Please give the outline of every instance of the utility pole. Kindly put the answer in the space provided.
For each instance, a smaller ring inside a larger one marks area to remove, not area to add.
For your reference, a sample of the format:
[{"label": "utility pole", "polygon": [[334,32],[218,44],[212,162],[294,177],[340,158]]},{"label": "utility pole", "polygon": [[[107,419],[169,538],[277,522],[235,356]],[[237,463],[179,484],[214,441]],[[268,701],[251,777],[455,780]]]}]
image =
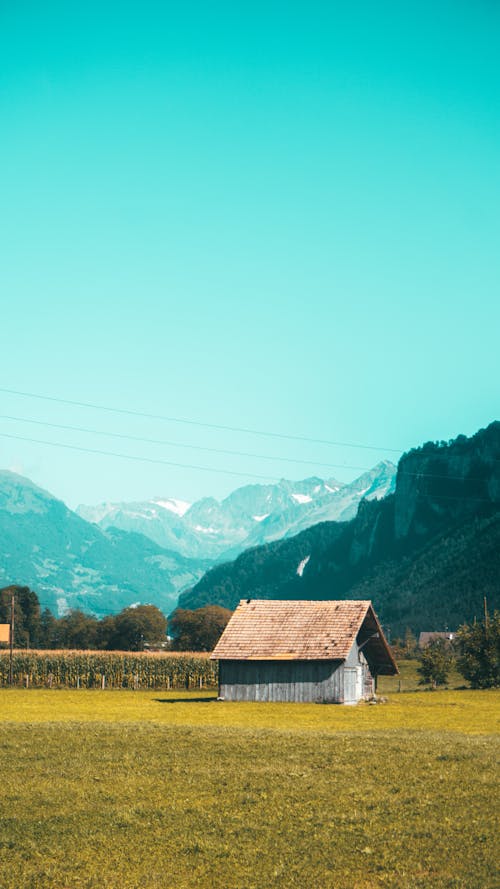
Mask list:
[{"label": "utility pole", "polygon": [[13,684],[13,650],[14,640],[15,618],[14,614],[15,604],[15,598],[12,594],[11,601],[11,609],[10,632],[10,648],[9,671],[9,685],[12,686]]}]

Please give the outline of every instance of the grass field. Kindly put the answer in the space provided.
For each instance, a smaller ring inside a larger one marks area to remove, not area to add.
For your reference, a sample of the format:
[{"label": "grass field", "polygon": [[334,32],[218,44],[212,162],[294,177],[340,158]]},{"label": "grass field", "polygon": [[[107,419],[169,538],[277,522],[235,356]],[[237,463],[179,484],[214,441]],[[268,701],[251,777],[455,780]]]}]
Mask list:
[{"label": "grass field", "polygon": [[247,889],[354,889],[440,887],[447,889],[491,889],[498,886],[495,803],[500,692],[453,691],[390,693],[388,703],[347,708],[335,706],[219,703],[213,693],[0,689],[0,823],[0,888],[5,889],[135,889],[141,887]]}]

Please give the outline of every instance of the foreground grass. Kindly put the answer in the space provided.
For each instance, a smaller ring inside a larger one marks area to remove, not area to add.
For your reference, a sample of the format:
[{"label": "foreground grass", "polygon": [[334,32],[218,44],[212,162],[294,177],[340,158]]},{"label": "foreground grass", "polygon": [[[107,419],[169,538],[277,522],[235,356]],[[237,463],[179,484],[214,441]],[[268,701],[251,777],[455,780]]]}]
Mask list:
[{"label": "foreground grass", "polygon": [[396,695],[385,705],[348,708],[312,705],[222,704],[205,695],[114,692],[0,691],[0,753],[1,785],[0,886],[5,889],[132,889],[143,887],[219,889],[306,889],[363,889],[441,887],[448,889],[489,889],[497,886],[494,819],[496,738],[493,733],[500,695],[494,692],[444,692]]}]

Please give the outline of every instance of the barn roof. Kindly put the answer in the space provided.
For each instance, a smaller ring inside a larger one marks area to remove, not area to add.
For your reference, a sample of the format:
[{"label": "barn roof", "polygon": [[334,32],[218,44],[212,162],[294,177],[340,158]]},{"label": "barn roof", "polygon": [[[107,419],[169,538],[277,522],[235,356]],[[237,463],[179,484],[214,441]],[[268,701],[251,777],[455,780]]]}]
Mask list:
[{"label": "barn roof", "polygon": [[212,654],[212,659],[227,660],[346,660],[355,640],[366,646],[364,650],[368,661],[377,666],[378,672],[396,673],[397,668],[371,604],[370,600],[342,600],[324,601],[302,600],[249,600],[241,600]]}]

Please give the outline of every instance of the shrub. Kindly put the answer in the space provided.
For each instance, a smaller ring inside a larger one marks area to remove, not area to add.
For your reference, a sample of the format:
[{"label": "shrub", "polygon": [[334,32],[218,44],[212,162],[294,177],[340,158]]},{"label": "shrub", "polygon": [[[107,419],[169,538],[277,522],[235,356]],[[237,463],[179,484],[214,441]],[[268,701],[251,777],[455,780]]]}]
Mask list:
[{"label": "shrub", "polygon": [[484,620],[470,625],[465,624],[459,628],[457,635],[457,642],[460,654],[457,664],[458,671],[471,683],[472,688],[490,688],[500,686],[500,612],[496,610],[491,618],[486,614]]},{"label": "shrub", "polygon": [[419,684],[431,684],[433,688],[446,684],[449,673],[453,665],[454,659],[452,650],[449,642],[442,638],[435,638],[419,653],[419,665],[416,670],[422,677]]}]

